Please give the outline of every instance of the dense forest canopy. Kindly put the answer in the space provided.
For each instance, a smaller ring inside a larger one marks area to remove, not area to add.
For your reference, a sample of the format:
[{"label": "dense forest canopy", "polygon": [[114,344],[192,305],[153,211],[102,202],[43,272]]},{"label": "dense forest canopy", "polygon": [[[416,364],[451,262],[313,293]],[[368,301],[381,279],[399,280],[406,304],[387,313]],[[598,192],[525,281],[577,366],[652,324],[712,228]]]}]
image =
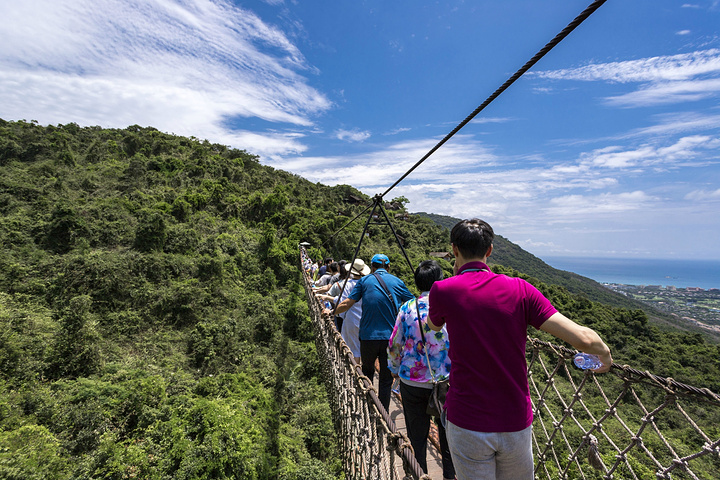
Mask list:
[{"label": "dense forest canopy", "polygon": [[[298,243],[308,241],[312,257],[351,258],[365,222],[354,222],[322,246],[334,233],[364,209],[368,197],[346,184],[330,188],[260,164],[255,156],[241,150],[132,125],[123,130],[69,125],[42,126],[34,122],[0,122],[0,388],[0,478],[27,479],[106,478],[315,478],[342,478],[330,411],[327,404],[298,267]],[[720,392],[720,349],[700,335],[659,330],[642,310],[596,303],[559,285],[549,284],[525,273],[567,315],[598,330],[611,346],[616,361]],[[448,246],[448,232],[425,217],[414,215],[394,223],[413,265]],[[412,286],[412,274],[387,226],[370,225],[359,255],[366,260],[379,251],[390,255],[393,270]],[[497,263],[492,269],[512,275],[521,275],[510,266]],[[448,275],[452,264],[440,260]]]}]

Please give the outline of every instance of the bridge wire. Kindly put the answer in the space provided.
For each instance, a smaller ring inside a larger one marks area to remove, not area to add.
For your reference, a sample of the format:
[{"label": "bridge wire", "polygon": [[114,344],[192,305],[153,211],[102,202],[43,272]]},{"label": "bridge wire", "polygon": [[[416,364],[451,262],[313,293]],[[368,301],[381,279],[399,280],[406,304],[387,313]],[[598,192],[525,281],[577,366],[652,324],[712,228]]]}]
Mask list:
[{"label": "bridge wire", "polygon": [[361,216],[369,209],[375,204],[368,204],[365,209],[348,222],[342,227],[329,237],[324,243],[320,245],[321,249],[324,246],[347,227]]},{"label": "bridge wire", "polygon": [[[358,244],[355,251],[352,261],[350,264],[350,269],[347,276],[345,277],[340,294],[338,296],[338,301],[342,296],[342,295],[345,290],[347,283],[349,279],[352,274],[352,269],[357,258],[364,238],[371,220],[372,220],[375,211],[379,204],[380,199],[377,197],[375,197],[372,206],[372,210],[366,222]],[[338,307],[341,302],[337,301],[334,306],[332,313],[333,319],[336,315],[336,311]],[[355,218],[351,222],[359,217],[359,215]],[[365,213],[366,209],[361,213]]]},{"label": "bridge wire", "polygon": [[[527,62],[457,126],[439,142],[383,193],[378,195],[381,198],[385,196],[442,146],[508,88],[551,50],[564,39],[600,7],[608,0],[596,0],[582,12]],[[377,199],[373,204],[367,206],[365,210],[358,215],[336,232],[320,246],[324,245],[357,219],[371,207],[377,205]]]},{"label": "bridge wire", "polygon": [[410,273],[414,272],[413,266],[403,246],[401,241],[386,212],[382,205],[382,199],[381,195],[376,197],[379,207],[380,205],[380,210],[383,215],[395,238],[400,248],[402,253],[410,268]]},{"label": "bridge wire", "polygon": [[445,137],[439,142],[380,196],[383,197],[402,181],[436,151],[484,109],[546,54],[551,50],[574,30],[578,26],[608,0],[596,0],[590,5],[539,51],[524,65],[503,84],[469,115]]}]

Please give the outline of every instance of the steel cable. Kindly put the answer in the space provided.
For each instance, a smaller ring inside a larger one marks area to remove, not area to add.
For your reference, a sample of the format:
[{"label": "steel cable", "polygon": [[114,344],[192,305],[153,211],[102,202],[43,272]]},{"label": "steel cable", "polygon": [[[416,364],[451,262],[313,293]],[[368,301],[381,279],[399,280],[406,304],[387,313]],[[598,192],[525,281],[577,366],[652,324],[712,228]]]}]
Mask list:
[{"label": "steel cable", "polygon": [[589,6],[539,51],[513,75],[494,92],[478,107],[416,163],[380,196],[383,197],[387,194],[444,144],[466,125],[535,64],[574,30],[578,26],[608,0],[596,0]]}]

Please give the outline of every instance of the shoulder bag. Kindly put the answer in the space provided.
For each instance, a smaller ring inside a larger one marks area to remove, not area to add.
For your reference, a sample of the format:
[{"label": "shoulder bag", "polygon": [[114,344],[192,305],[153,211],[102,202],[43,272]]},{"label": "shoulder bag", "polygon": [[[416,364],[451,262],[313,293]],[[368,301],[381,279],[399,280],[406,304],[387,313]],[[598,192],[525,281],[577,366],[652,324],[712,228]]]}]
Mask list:
[{"label": "shoulder bag", "polygon": [[417,318],[420,334],[422,347],[426,358],[428,369],[431,375],[431,379],[433,386],[426,410],[427,414],[440,418],[444,407],[444,405],[449,388],[449,379],[437,381],[431,366],[424,337],[424,333],[421,321],[419,306],[419,297],[416,301]]}]

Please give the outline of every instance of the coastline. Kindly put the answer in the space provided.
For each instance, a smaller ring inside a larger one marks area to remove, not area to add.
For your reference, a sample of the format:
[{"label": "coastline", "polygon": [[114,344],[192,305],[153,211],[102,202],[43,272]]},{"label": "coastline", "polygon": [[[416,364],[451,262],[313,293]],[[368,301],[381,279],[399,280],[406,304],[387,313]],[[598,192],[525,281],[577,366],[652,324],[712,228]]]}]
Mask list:
[{"label": "coastline", "polygon": [[545,262],[554,268],[572,272],[592,279],[603,284],[609,284],[643,286],[654,286],[671,289],[700,289],[705,290],[720,289],[720,260],[638,259],[586,257],[553,257],[543,258]]}]

